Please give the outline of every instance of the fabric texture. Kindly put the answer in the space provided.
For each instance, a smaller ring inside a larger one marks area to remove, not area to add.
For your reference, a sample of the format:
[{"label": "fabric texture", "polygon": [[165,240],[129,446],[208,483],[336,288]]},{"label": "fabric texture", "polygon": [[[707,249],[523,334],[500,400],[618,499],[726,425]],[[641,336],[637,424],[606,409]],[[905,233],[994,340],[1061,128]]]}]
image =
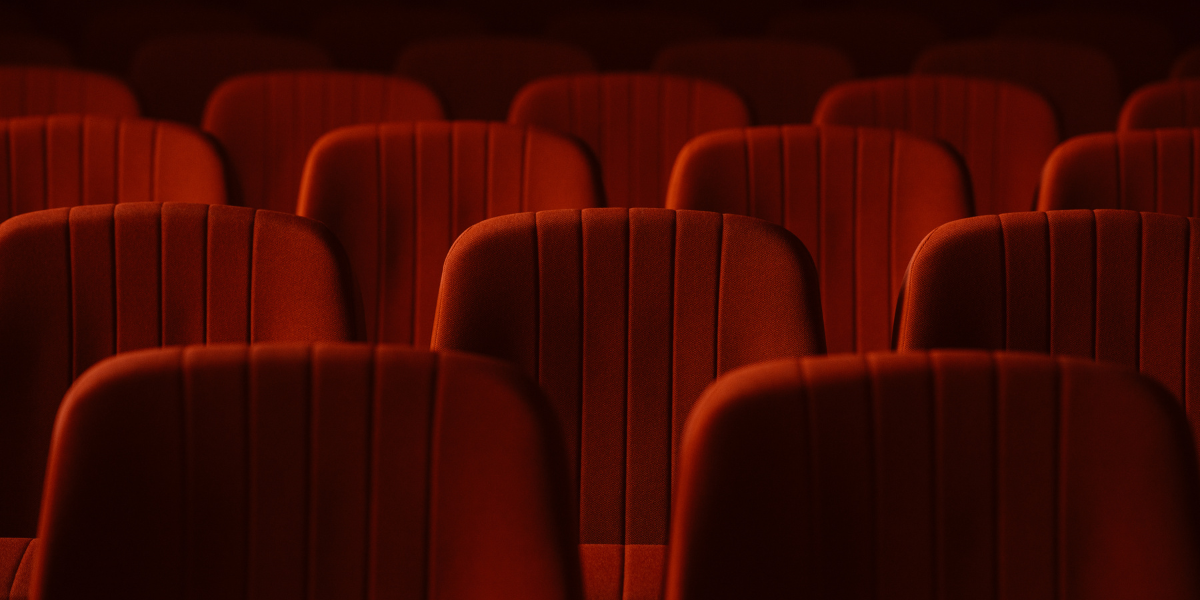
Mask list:
[{"label": "fabric texture", "polygon": [[596,71],[595,62],[584,49],[569,44],[536,38],[474,36],[420,40],[408,45],[395,61],[395,73],[425,83],[440,96],[451,118],[502,121],[506,119],[513,99],[523,86],[542,77]]},{"label": "fabric texture", "polygon": [[1200,79],[1175,79],[1148,84],[1132,93],[1123,104],[1118,123],[1118,130],[1190,127],[1200,126]]},{"label": "fabric texture", "polygon": [[661,597],[676,448],[686,415],[700,393],[720,372],[771,358],[823,353],[824,345],[816,275],[811,258],[797,239],[781,227],[757,219],[699,211],[606,208],[522,213],[489,219],[470,228],[459,239],[446,259],[433,338],[433,348],[479,353],[514,362],[547,392],[565,439],[578,518],[586,598],[611,600]]},{"label": "fabric texture", "polygon": [[437,120],[443,117],[442,107],[433,92],[415,81],[381,75],[330,71],[283,71],[270,73],[242,75],[226,81],[213,92],[206,107],[202,126],[223,144],[241,185],[243,202],[248,206],[295,213],[305,158],[310,148],[321,135],[341,126],[373,122],[409,120]]},{"label": "fabric texture", "polygon": [[0,600],[27,600],[29,596],[35,555],[39,545],[38,540],[29,538],[6,538],[0,537]]},{"label": "fabric texture", "polygon": [[208,96],[224,81],[235,76],[254,72],[296,69],[329,69],[332,65],[331,59],[322,48],[308,41],[253,33],[212,32],[168,35],[154,38],[142,45],[132,57],[128,78],[144,104],[144,112],[149,116],[200,125]]},{"label": "fabric texture", "polygon": [[5,394],[0,423],[0,536],[32,536],[36,529],[45,463],[55,413],[71,381],[94,363],[113,354],[149,347],[194,343],[341,340],[357,340],[360,328],[349,263],[333,236],[317,222],[290,215],[237,207],[146,202],[45,210],[19,215],[0,224],[0,381]]},{"label": "fabric texture", "polygon": [[0,114],[0,118],[65,113],[104,115],[116,117],[139,117],[139,105],[132,91],[120,80],[103,74],[60,67],[0,66]]},{"label": "fabric texture", "polygon": [[359,599],[380,598],[572,600],[578,597],[578,570],[565,487],[565,467],[555,425],[538,391],[513,367],[494,360],[452,353],[436,354],[404,347],[349,344],[259,344],[161,349],[117,356],[87,373],[65,398],[51,459],[34,594],[43,600],[95,597],[143,599],[310,597]]},{"label": "fabric texture", "polygon": [[727,86],[742,96],[748,104],[754,123],[779,125],[809,122],[820,96],[835,84],[854,77],[855,69],[848,56],[831,46],[786,40],[764,39],[731,39],[690,42],[671,46],[658,53],[653,70],[715,81]]},{"label": "fabric texture", "polygon": [[663,206],[671,170],[679,151],[688,140],[702,133],[718,129],[748,126],[749,116],[744,103],[735,93],[724,87],[704,80],[669,75],[644,73],[640,74],[604,74],[550,77],[536,81],[524,87],[514,100],[509,116],[511,123],[535,125],[574,136],[583,141],[595,155],[602,169],[607,205],[617,207],[659,208]]},{"label": "fabric texture", "polygon": [[910,256],[925,235],[943,223],[970,216],[970,181],[957,156],[941,143],[901,131],[830,126],[787,126],[724,130],[699,136],[681,151],[668,194],[667,207],[749,215],[781,225],[799,237],[811,253],[819,271],[826,341],[830,353],[890,349],[896,302]]},{"label": "fabric texture", "polygon": [[914,255],[905,284],[897,327],[898,349],[959,348],[1005,349],[1067,355],[1121,364],[1138,369],[1159,381],[1187,407],[1194,424],[1200,423],[1200,388],[1194,378],[1200,338],[1189,324],[1196,322],[1200,261],[1200,221],[1180,216],[1115,210],[1074,210],[977,217],[945,225],[931,233]]},{"label": "fabric texture", "polygon": [[973,182],[974,213],[991,214],[1026,211],[1033,207],[1037,184],[1044,161],[1059,141],[1057,121],[1052,107],[1041,95],[1024,87],[998,80],[952,76],[913,75],[842,83],[826,93],[815,112],[813,123],[819,125],[848,125],[898,128],[943,140],[955,148],[964,158]]},{"label": "fabric texture", "polygon": [[469,225],[502,214],[560,208],[587,208],[601,206],[599,177],[585,149],[575,141],[538,129],[497,123],[459,122],[396,123],[347,127],[323,136],[310,154],[301,191],[298,214],[326,223],[345,246],[363,294],[367,341],[415,344],[426,348],[430,340],[443,262],[453,242]]},{"label": "fabric texture", "polygon": [[913,72],[921,74],[945,74],[997,78],[1025,86],[1042,94],[1054,105],[1064,137],[1113,130],[1123,97],[1119,75],[1111,59],[1101,51],[1088,45],[1050,40],[989,38],[940,44],[924,50],[914,63]]},{"label": "fabric texture", "polygon": [[1131,371],[1073,359],[1028,354],[944,351],[928,353],[882,353],[773,361],[728,374],[713,384],[699,401],[683,437],[677,507],[673,516],[669,600],[744,598],[963,598],[1097,600],[1144,598],[1183,600],[1200,594],[1200,533],[1196,463],[1182,410],[1161,387]]},{"label": "fabric texture", "polygon": [[198,131],[176,123],[130,118],[75,115],[56,115],[0,119],[0,219],[31,211],[74,206],[131,202],[186,202],[223,205],[227,200],[225,170],[217,150],[210,140]]},{"label": "fabric texture", "polygon": [[1091,208],[1123,209],[1174,214],[1189,217],[1200,216],[1200,130],[1182,128],[1178,129],[1129,130],[1118,133],[1101,133],[1069,139],[1059,146],[1047,161],[1039,191],[1038,210],[1054,210]]}]

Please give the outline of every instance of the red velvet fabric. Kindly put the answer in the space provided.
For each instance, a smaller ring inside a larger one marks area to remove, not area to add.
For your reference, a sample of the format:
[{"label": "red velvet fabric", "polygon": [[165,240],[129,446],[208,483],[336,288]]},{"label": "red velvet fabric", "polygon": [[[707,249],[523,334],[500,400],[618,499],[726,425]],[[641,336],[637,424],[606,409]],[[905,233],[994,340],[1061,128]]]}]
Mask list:
[{"label": "red velvet fabric", "polygon": [[244,75],[226,81],[213,92],[206,107],[202,127],[218,138],[226,150],[243,190],[242,199],[246,205],[291,213],[295,211],[305,158],[311,146],[323,134],[339,127],[369,122],[411,120],[436,120],[442,118],[442,109],[436,97],[424,86],[414,81],[381,75],[327,71],[285,71],[272,73]]},{"label": "red velvet fabric", "polygon": [[503,214],[559,208],[589,208],[601,205],[599,174],[594,171],[586,150],[577,142],[542,130],[505,124],[461,121],[364,125],[340,129],[323,137],[312,149],[301,190],[298,214],[326,223],[346,248],[363,294],[367,341],[404,343],[429,346],[443,262],[456,237],[475,222]]},{"label": "red velvet fabric", "polygon": [[1189,324],[1199,320],[1200,304],[1192,300],[1200,295],[1200,259],[1200,220],[1171,215],[1112,210],[1075,210],[978,217],[945,225],[931,233],[914,255],[903,293],[897,332],[899,349],[958,348],[1008,349],[1070,355],[1117,363],[1138,369],[1158,380],[1188,407],[1193,423],[1200,424],[1200,388],[1194,378],[1200,338]]},{"label": "red velvet fabric", "polygon": [[731,373],[713,384],[696,406],[683,439],[677,507],[674,513],[667,599],[680,600],[743,598],[960,598],[1098,600],[1141,598],[1184,600],[1200,595],[1200,531],[1196,464],[1183,412],[1161,387],[1131,371],[1078,360],[1037,355],[952,351],[948,352],[852,355],[771,362]]},{"label": "red velvet fabric", "polygon": [[595,62],[587,52],[575,45],[535,38],[477,36],[421,40],[408,45],[395,61],[395,73],[423,82],[438,94],[451,118],[505,121],[512,101],[523,86],[541,77],[596,71]]},{"label": "red velvet fabric", "polygon": [[695,13],[654,8],[632,7],[592,8],[558,16],[550,20],[545,31],[547,37],[578,45],[588,50],[603,70],[639,71],[648,69],[657,53],[663,48],[675,43],[715,37],[718,33],[714,26]]},{"label": "red velvet fabric", "polygon": [[578,597],[578,571],[559,435],[540,393],[514,367],[489,359],[452,353],[436,354],[402,347],[347,344],[292,345],[260,344],[162,349],[118,356],[87,372],[68,394],[55,432],[33,592],[43,600],[89,597],[157,600],[195,598],[380,598],[572,600]]},{"label": "red velvet fabric", "polygon": [[347,260],[331,234],[317,222],[289,215],[236,207],[175,203],[130,203],[38,211],[17,216],[0,224],[0,387],[5,394],[0,423],[0,536],[31,536],[35,532],[50,432],[58,405],[73,379],[97,361],[116,353],[163,345],[216,342],[354,340],[358,329],[353,284]]},{"label": "red velvet fabric", "polygon": [[14,118],[0,121],[0,219],[35,210],[95,204],[111,204],[125,202],[181,202],[223,204],[227,201],[225,170],[217,150],[211,141],[198,131],[179,124],[133,118],[116,118],[103,116],[56,115]]},{"label": "red velvet fabric", "polygon": [[480,353],[515,362],[547,392],[565,436],[579,516],[586,598],[634,600],[661,597],[661,548],[666,542],[677,443],[686,417],[702,389],[721,372],[770,358],[823,353],[824,341],[815,269],[801,243],[783,228],[757,219],[699,211],[609,208],[522,213],[489,219],[465,231],[446,258],[432,347]]},{"label": "red velvet fabric", "polygon": [[970,216],[970,180],[954,153],[935,141],[896,130],[837,127],[789,126],[718,131],[696,138],[680,152],[668,196],[668,207],[750,215],[782,225],[801,239],[812,254],[819,273],[826,339],[830,353],[889,349],[897,298],[910,257],[924,236],[940,224]]},{"label": "red velvet fabric", "polygon": [[748,112],[743,102],[735,93],[720,85],[703,80],[667,75],[645,74],[606,74],[550,77],[528,84],[515,98],[509,116],[509,122],[536,125],[578,137],[593,151],[601,166],[608,206],[662,208],[671,170],[678,152],[689,139],[711,130],[748,125]]},{"label": "red velvet fabric", "polygon": [[666,48],[657,55],[654,64],[654,70],[716,81],[739,93],[748,104],[754,124],[792,124],[809,122],[820,96],[836,83],[853,78],[855,70],[848,56],[831,46],[787,40],[759,39],[729,39],[683,43]]},{"label": "red velvet fabric", "polygon": [[771,21],[768,31],[769,35],[828,44],[845,52],[850,56],[858,74],[871,77],[907,73],[914,59],[922,49],[941,40],[943,35],[940,27],[928,18],[905,11],[881,7],[862,6],[848,9],[805,10],[782,14]]},{"label": "red velvet fabric", "polygon": [[1189,127],[1200,126],[1200,79],[1176,79],[1149,84],[1137,90],[1126,99],[1121,111],[1118,124],[1118,130]]},{"label": "red velvet fabric", "polygon": [[0,538],[0,600],[28,600],[31,583],[34,560],[39,544],[37,539],[25,538]]},{"label": "red velvet fabric", "polygon": [[1039,210],[1095,208],[1123,209],[1165,213],[1191,217],[1200,215],[1200,188],[1195,184],[1200,170],[1200,129],[1182,129],[1129,130],[1118,133],[1102,133],[1069,139],[1058,147],[1047,161],[1039,191]]},{"label": "red velvet fabric", "polygon": [[118,79],[102,74],[66,68],[14,66],[0,66],[0,118],[61,113],[77,113],[123,117],[135,117],[139,115],[138,102],[131,90]]},{"label": "red velvet fabric", "polygon": [[253,33],[205,33],[179,34],[157,37],[142,45],[133,56],[129,69],[129,80],[143,102],[146,115],[200,125],[208,96],[224,81],[235,76],[254,72],[295,69],[324,69],[332,66],[331,60],[325,51],[311,42]]},{"label": "red velvet fabric", "polygon": [[1115,126],[1123,96],[1120,80],[1115,66],[1108,56],[1096,48],[1082,44],[1049,40],[989,38],[940,44],[925,49],[914,63],[912,72],[922,74],[947,74],[996,78],[1026,86],[1041,93],[1054,105],[1064,137],[1103,131],[1111,131]]},{"label": "red velvet fabric", "polygon": [[813,124],[893,127],[944,140],[961,153],[971,174],[975,214],[992,214],[1030,210],[1034,204],[1036,187],[1044,161],[1059,141],[1057,119],[1051,106],[1041,95],[1024,87],[997,80],[951,76],[914,75],[910,76],[848,82],[834,87],[822,99],[814,115]]}]

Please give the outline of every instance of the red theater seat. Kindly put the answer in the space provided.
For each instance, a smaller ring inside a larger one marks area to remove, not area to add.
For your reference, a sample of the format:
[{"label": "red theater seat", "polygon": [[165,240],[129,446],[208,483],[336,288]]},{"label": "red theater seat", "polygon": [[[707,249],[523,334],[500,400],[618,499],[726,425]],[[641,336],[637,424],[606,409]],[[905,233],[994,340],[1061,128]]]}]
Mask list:
[{"label": "red theater seat", "polygon": [[465,231],[446,258],[432,347],[480,353],[515,362],[548,393],[566,440],[576,497],[586,598],[592,599],[661,598],[675,451],[686,415],[704,387],[721,372],[766,359],[822,353],[824,346],[816,272],[804,245],[781,227],[750,217],[694,211],[607,208],[523,213],[489,219]]},{"label": "red theater seat", "polygon": [[936,23],[918,15],[892,9],[863,7],[851,9],[812,10],[787,13],[775,19],[769,26],[769,33],[774,36],[827,44],[846,52],[851,58],[859,74],[872,77],[905,73],[921,50],[941,40],[942,32]]},{"label": "red theater seat", "polygon": [[945,74],[996,78],[1026,86],[1043,94],[1057,109],[1063,135],[1067,137],[1099,131],[1111,131],[1115,126],[1122,99],[1120,80],[1113,62],[1101,51],[1086,45],[1048,40],[994,38],[946,43],[927,48],[914,63],[913,72],[923,74]]},{"label": "red theater seat", "polygon": [[102,74],[65,68],[44,67],[0,66],[0,118],[61,113],[79,113],[127,117],[135,117],[139,115],[138,103],[132,91],[120,80]]},{"label": "red theater seat", "polygon": [[450,116],[456,119],[474,119],[504,121],[514,97],[523,86],[539,78],[556,75],[590,72],[596,71],[594,60],[583,49],[569,44],[531,38],[499,37],[459,37],[427,40],[413,43],[402,52],[396,62],[395,73],[425,83],[441,97]]},{"label": "red theater seat", "polygon": [[875,354],[774,361],[728,374],[712,385],[697,404],[683,437],[672,537],[667,599],[676,600],[743,598],[948,598],[1191,599],[1200,594],[1197,472],[1183,412],[1162,388],[1130,371],[1075,360],[1023,354],[947,351],[927,353]]},{"label": "red theater seat", "polygon": [[336,7],[330,2],[330,8],[312,18],[311,38],[329,50],[340,68],[368,69],[384,72],[391,70],[399,53],[410,43],[431,38],[484,34],[488,28],[481,18],[469,12],[448,8],[397,6],[382,4]]},{"label": "red theater seat", "polygon": [[975,214],[990,214],[1030,210],[1034,204],[1036,186],[1045,160],[1059,140],[1056,118],[1050,105],[1042,96],[1026,88],[998,80],[949,76],[916,75],[912,76],[848,82],[834,87],[822,98],[814,116],[813,124],[893,127],[940,139],[950,144],[962,154],[972,179]]},{"label": "red theater seat", "polygon": [[70,66],[73,62],[72,54],[69,48],[58,40],[34,34],[7,33],[0,35],[0,64],[7,65],[42,66],[65,67]]},{"label": "red theater seat", "polygon": [[899,349],[976,348],[1046,352],[1112,362],[1139,369],[1162,383],[1194,413],[1200,405],[1200,388],[1192,380],[1200,354],[1195,350],[1200,338],[1189,325],[1200,308],[1196,271],[1200,263],[1190,259],[1200,253],[1200,220],[1173,215],[1112,210],[1076,210],[975,217],[945,225],[934,231],[914,254],[902,296],[897,335]]},{"label": "red theater seat", "polygon": [[80,42],[80,60],[82,64],[114,73],[125,73],[135,52],[145,41],[158,36],[183,33],[248,32],[254,29],[254,24],[248,15],[231,9],[189,3],[169,2],[140,2],[121,7],[104,8],[84,25]]},{"label": "red theater seat", "polygon": [[1149,82],[1164,78],[1178,50],[1171,28],[1161,21],[1136,11],[1070,8],[1061,8],[1005,18],[996,29],[1000,36],[1063,40],[1091,45],[1107,53],[1115,64],[1122,78],[1123,90],[1127,92]]},{"label": "red theater seat", "polygon": [[579,45],[588,50],[603,70],[644,70],[649,68],[655,56],[662,48],[677,43],[714,37],[717,33],[713,25],[697,15],[654,8],[609,8],[581,11],[551,19],[546,28],[547,37]]},{"label": "red theater seat", "polygon": [[660,52],[654,63],[654,70],[716,81],[738,92],[747,101],[755,123],[762,124],[808,123],[821,95],[834,84],[854,77],[854,68],[847,56],[835,48],[818,44],[809,44],[783,40],[755,39],[732,39],[695,42],[671,46]]},{"label": "red theater seat", "polygon": [[96,204],[112,204],[126,202],[186,202],[212,204],[226,204],[225,172],[217,150],[209,139],[198,131],[179,124],[132,118],[122,119],[102,116],[57,115],[45,117],[23,117],[0,120],[0,165],[6,166],[0,170],[0,220],[31,211]]},{"label": "red theater seat", "polygon": [[301,40],[251,33],[200,33],[175,35],[155,38],[142,45],[133,57],[128,79],[141,98],[147,115],[199,125],[208,96],[224,81],[235,76],[254,72],[299,69],[325,69],[332,65],[331,59],[319,46]]},{"label": "red theater seat", "polygon": [[374,74],[325,71],[293,71],[239,76],[227,81],[214,91],[207,104],[202,125],[224,145],[242,188],[245,205],[285,212],[295,212],[305,158],[312,144],[323,134],[339,127],[369,122],[441,119],[443,114],[438,100],[430,90],[415,81]]},{"label": "red theater seat", "polygon": [[317,222],[289,215],[237,207],[144,202],[32,212],[0,223],[0,379],[4,396],[0,411],[0,537],[32,536],[36,528],[43,476],[55,412],[72,380],[95,362],[116,353],[156,346],[214,342],[354,340],[358,329],[351,276],[346,257],[330,233]]},{"label": "red theater seat", "polygon": [[1047,161],[1039,191],[1039,210],[1095,208],[1122,209],[1166,213],[1190,217],[1200,216],[1200,189],[1195,184],[1200,168],[1200,129],[1159,129],[1155,130],[1131,130],[1118,133],[1101,133],[1070,139],[1059,146]]},{"label": "red theater seat", "polygon": [[896,130],[790,126],[718,131],[696,138],[681,151],[668,196],[667,207],[750,215],[785,226],[806,244],[819,270],[826,339],[830,353],[889,349],[896,302],[910,256],[924,236],[940,224],[970,215],[969,179],[954,152],[937,142]]},{"label": "red theater seat", "polygon": [[607,202],[611,207],[663,207],[670,173],[678,152],[688,140],[707,131],[748,125],[748,114],[744,103],[735,93],[722,86],[704,80],[657,74],[600,74],[555,77],[539,80],[523,88],[514,101],[509,117],[511,123],[536,125],[578,137],[594,152],[602,169]]},{"label": "red theater seat", "polygon": [[540,130],[496,123],[468,122],[428,122],[353,126],[324,135],[310,153],[300,194],[298,214],[326,223],[345,246],[363,294],[367,341],[429,345],[444,257],[458,235],[476,222],[503,214],[559,208],[585,208],[601,206],[599,178],[585,149],[574,141]]},{"label": "red theater seat", "polygon": [[1118,130],[1187,127],[1200,126],[1200,78],[1194,79],[1177,79],[1150,84],[1138,90],[1127,98],[1122,108],[1118,126]]},{"label": "red theater seat", "polygon": [[96,597],[145,600],[197,596],[213,598],[317,597],[351,599],[387,598],[577,600],[578,576],[560,440],[540,393],[512,367],[493,360],[451,353],[433,354],[401,347],[327,344],[172,348],[119,356],[86,373],[65,399],[52,454],[34,595],[45,600]]}]

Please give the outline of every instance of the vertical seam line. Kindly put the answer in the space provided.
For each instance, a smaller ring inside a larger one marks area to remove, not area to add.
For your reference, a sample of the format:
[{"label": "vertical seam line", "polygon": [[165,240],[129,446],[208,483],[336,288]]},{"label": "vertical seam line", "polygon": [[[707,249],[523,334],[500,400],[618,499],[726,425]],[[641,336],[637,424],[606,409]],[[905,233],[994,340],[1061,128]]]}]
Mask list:
[{"label": "vertical seam line", "polygon": [[426,467],[426,512],[424,536],[425,540],[425,579],[422,597],[428,600],[432,599],[434,594],[434,570],[433,551],[434,543],[437,494],[436,483],[436,476],[438,464],[438,445],[442,405],[444,404],[441,381],[442,371],[441,365],[442,355],[434,352],[431,371],[433,394],[427,433],[427,453],[428,459]]}]

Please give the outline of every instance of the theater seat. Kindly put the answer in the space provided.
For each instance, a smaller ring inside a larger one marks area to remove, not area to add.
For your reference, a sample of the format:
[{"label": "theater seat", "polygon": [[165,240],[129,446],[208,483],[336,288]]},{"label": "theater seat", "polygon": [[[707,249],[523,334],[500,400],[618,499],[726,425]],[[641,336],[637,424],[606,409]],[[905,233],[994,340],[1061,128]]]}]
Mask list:
[{"label": "theater seat", "polygon": [[748,125],[749,117],[744,103],[735,93],[720,85],[704,80],[669,75],[644,73],[640,74],[603,74],[550,77],[536,81],[523,88],[514,100],[508,122],[538,126],[578,137],[593,151],[602,170],[607,201],[611,207],[663,207],[670,173],[678,152],[689,139],[707,131]]},{"label": "theater seat", "polygon": [[102,363],[82,377],[65,400],[52,454],[34,595],[45,600],[94,597],[140,599],[318,597],[368,600],[374,598],[577,600],[578,570],[571,534],[561,442],[539,392],[512,367],[496,361],[454,353],[434,354],[402,347],[341,344],[268,345],[162,349],[124,355]]},{"label": "theater seat", "polygon": [[601,206],[599,179],[584,148],[574,141],[537,129],[503,124],[461,121],[457,122],[398,123],[352,126],[331,132],[318,141],[309,155],[297,213],[326,223],[346,248],[363,294],[367,341],[413,344],[424,347],[429,345],[444,257],[460,233],[478,221],[503,214],[559,208],[585,208]]},{"label": "theater seat", "polygon": [[340,6],[336,3],[326,3],[326,9],[313,16],[310,28],[310,37],[330,52],[339,67],[350,69],[364,69],[386,72],[391,70],[399,53],[412,43],[437,38],[485,34],[488,25],[478,16],[465,10],[437,5],[417,6],[398,6],[381,3]]},{"label": "theater seat", "polygon": [[1198,308],[1193,271],[1200,269],[1200,262],[1190,259],[1200,253],[1200,221],[1182,216],[1114,210],[1075,210],[976,217],[945,225],[934,231],[914,254],[902,297],[897,333],[899,349],[976,348],[1044,352],[1107,361],[1136,368],[1158,380],[1195,414],[1200,391],[1192,379],[1200,353],[1193,351],[1200,339],[1188,326]]},{"label": "theater seat", "polygon": [[235,76],[254,72],[299,69],[325,69],[332,66],[331,60],[323,49],[307,41],[263,34],[241,33],[195,33],[156,37],[143,44],[133,56],[129,72],[129,80],[143,102],[146,115],[200,125],[207,98],[222,82]]},{"label": "theater seat", "polygon": [[313,143],[323,134],[339,127],[369,122],[442,119],[443,114],[440,104],[432,92],[417,82],[390,76],[334,71],[286,71],[270,73],[243,75],[226,81],[212,93],[206,107],[202,126],[223,144],[241,185],[243,202],[249,206],[291,213],[295,211],[305,158]]},{"label": "theater seat", "polygon": [[1120,114],[1118,130],[1187,127],[1200,126],[1200,78],[1196,79],[1176,79],[1152,83],[1137,90],[1126,99]]},{"label": "theater seat", "polygon": [[215,204],[226,204],[225,172],[218,151],[200,132],[179,124],[133,118],[115,118],[102,116],[57,115],[0,119],[0,166],[0,220],[31,211],[95,204],[112,204],[126,202],[185,202]]},{"label": "theater seat", "polygon": [[684,43],[664,48],[655,59],[654,70],[712,80],[732,88],[745,99],[756,124],[789,124],[809,122],[817,102],[822,94],[835,84],[854,77],[854,67],[847,56],[833,47],[818,44],[766,39],[729,39]]},{"label": "theater seat", "polygon": [[1193,184],[1200,169],[1200,129],[1177,129],[1131,130],[1115,133],[1101,133],[1069,139],[1058,147],[1047,161],[1039,191],[1039,210],[1055,210],[1090,208],[1123,209],[1174,214],[1189,217],[1200,216],[1200,189]]},{"label": "theater seat", "polygon": [[682,439],[676,510],[673,515],[668,599],[675,600],[742,598],[945,598],[1188,599],[1200,593],[1197,471],[1183,412],[1161,387],[1131,371],[1078,360],[1028,354],[942,351],[780,360],[743,369],[719,378],[698,402]]},{"label": "theater seat", "polygon": [[28,598],[32,580],[35,558],[40,544],[36,538],[6,538],[0,537],[0,593],[7,594],[8,600],[24,600]]},{"label": "theater seat", "polygon": [[702,389],[720,373],[761,360],[822,353],[825,349],[816,274],[805,247],[782,227],[747,217],[696,211],[606,208],[513,214],[483,221],[464,232],[446,259],[433,336],[433,348],[479,353],[514,362],[546,391],[565,437],[577,507],[585,592],[588,599],[660,598],[662,591],[675,452],[685,418]]},{"label": "theater seat", "polygon": [[78,113],[126,117],[135,117],[139,115],[139,107],[132,91],[118,79],[101,74],[65,68],[45,67],[0,66],[0,118],[61,113]]},{"label": "theater seat", "polygon": [[685,146],[678,159],[668,195],[667,207],[749,215],[781,225],[799,237],[812,254],[819,273],[826,339],[830,353],[890,349],[895,306],[909,258],[925,235],[942,223],[970,216],[970,180],[954,153],[936,141],[895,130],[836,127],[789,126],[717,131],[699,137]]},{"label": "theater seat", "polygon": [[55,411],[72,380],[94,363],[113,354],[149,347],[210,342],[353,340],[360,333],[351,274],[344,254],[330,233],[317,222],[289,215],[237,207],[147,202],[41,210],[14,217],[0,224],[0,388],[5,393],[0,415],[0,537],[31,537],[36,529],[43,474]]},{"label": "theater seat", "polygon": [[813,121],[816,125],[839,125],[893,127],[940,139],[948,143],[962,154],[971,176],[973,185],[974,210],[976,214],[992,214],[1030,210],[1034,206],[1036,186],[1045,160],[1059,140],[1056,117],[1049,103],[1039,94],[1021,86],[997,80],[954,76],[913,75],[909,76],[847,82],[836,86],[825,94],[816,110]]},{"label": "theater seat", "polygon": [[557,16],[549,20],[546,27],[546,37],[583,47],[592,55],[603,70],[645,70],[649,68],[656,54],[662,49],[672,44],[714,37],[718,33],[713,25],[696,14],[657,8],[637,7],[609,7],[577,11]]},{"label": "theater seat", "polygon": [[886,8],[856,7],[858,8],[792,11],[779,15],[769,25],[768,32],[771,36],[827,44],[843,51],[851,58],[858,74],[873,77],[906,73],[920,50],[941,40],[944,34],[936,23],[922,16],[899,10]]},{"label": "theater seat", "polygon": [[452,118],[504,121],[514,97],[523,86],[539,78],[556,75],[592,72],[596,70],[594,61],[583,49],[569,44],[533,38],[503,37],[458,37],[426,40],[412,43],[399,56],[394,70],[397,74],[423,82],[439,95]]},{"label": "theater seat", "polygon": [[1044,95],[1055,106],[1064,137],[1102,131],[1110,131],[1114,128],[1122,99],[1122,89],[1116,68],[1107,55],[1095,48],[1081,44],[1048,40],[991,38],[945,43],[927,48],[915,61],[912,72],[922,74],[947,74],[996,78],[1026,86]]}]

